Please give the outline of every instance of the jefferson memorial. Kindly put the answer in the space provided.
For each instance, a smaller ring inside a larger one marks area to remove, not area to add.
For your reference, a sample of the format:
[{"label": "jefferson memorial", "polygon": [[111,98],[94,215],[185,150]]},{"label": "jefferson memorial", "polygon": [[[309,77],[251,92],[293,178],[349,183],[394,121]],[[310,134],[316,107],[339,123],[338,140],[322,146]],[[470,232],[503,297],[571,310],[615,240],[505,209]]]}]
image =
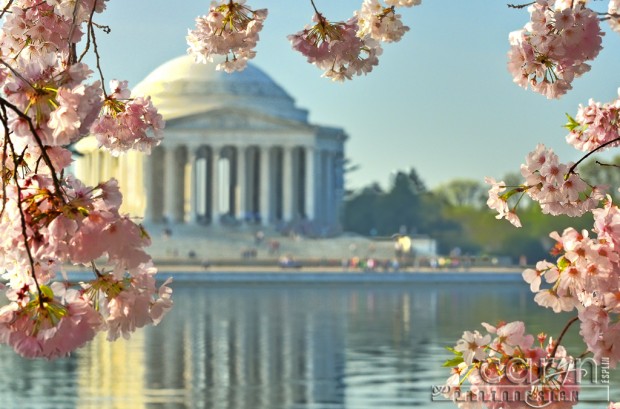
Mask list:
[{"label": "jefferson memorial", "polygon": [[96,141],[87,139],[80,142],[76,148],[81,154],[74,166],[76,175],[86,183],[93,185],[113,177],[119,180],[124,199],[123,211],[144,218],[144,224],[168,226],[236,226],[248,224],[276,227],[303,228],[318,233],[334,233],[340,230],[339,215],[344,192],[344,146],[347,136],[342,129],[315,125],[308,122],[308,111],[297,107],[293,98],[269,76],[252,64],[243,71],[230,74],[214,70],[214,64],[196,64],[191,56],[182,56],[169,61],[157,68],[134,88],[134,95],[149,95],[166,121],[163,141],[149,156],[133,151],[117,158],[97,149]]}]

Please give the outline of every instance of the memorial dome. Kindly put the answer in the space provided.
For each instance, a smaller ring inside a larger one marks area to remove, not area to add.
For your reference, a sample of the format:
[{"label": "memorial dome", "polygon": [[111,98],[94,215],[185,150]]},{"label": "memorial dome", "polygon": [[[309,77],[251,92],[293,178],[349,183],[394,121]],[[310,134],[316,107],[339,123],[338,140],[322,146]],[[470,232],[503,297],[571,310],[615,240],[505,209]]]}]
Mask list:
[{"label": "memorial dome", "polygon": [[143,80],[132,89],[135,96],[150,95],[158,110],[166,120],[175,119],[228,108],[243,109],[293,121],[307,123],[308,111],[296,107],[294,99],[280,86],[264,72],[252,64],[248,64],[244,71],[229,73],[215,70],[216,63],[196,63],[190,55],[185,55],[173,59],[161,65],[153,71]]}]

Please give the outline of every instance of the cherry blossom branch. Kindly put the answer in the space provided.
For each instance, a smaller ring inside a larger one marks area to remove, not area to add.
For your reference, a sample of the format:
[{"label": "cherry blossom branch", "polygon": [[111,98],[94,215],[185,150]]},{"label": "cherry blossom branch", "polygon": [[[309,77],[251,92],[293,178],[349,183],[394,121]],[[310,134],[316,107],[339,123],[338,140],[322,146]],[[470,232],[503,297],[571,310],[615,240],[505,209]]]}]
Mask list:
[{"label": "cherry blossom branch", "polygon": [[41,154],[45,163],[49,168],[53,183],[59,197],[64,204],[67,204],[64,196],[62,187],[53,164],[39,135],[35,128],[31,118],[10,102],[1,97],[0,98],[0,104],[7,107],[27,122],[29,129],[34,137],[41,152]]},{"label": "cherry blossom branch", "polygon": [[567,175],[569,175],[575,173],[575,170],[580,163],[581,163],[590,156],[599,150],[619,141],[620,143],[620,137],[613,139],[606,142],[602,144],[596,148],[592,150],[585,155],[574,164],[571,166],[567,173]]},{"label": "cherry blossom branch", "polygon": [[[72,21],[69,33],[67,37],[67,40],[69,44],[69,51],[70,49],[69,58],[69,65],[73,64],[77,62],[76,45],[72,42],[72,38],[76,28],[76,25],[78,10],[80,3],[76,1],[73,9],[72,16]],[[95,0],[93,7],[96,7],[96,2]]]},{"label": "cherry blossom branch", "polygon": [[9,0],[6,5],[2,10],[0,13],[0,19],[7,13],[9,9],[12,5],[14,1],[15,0]]},{"label": "cherry blossom branch", "polygon": [[[19,210],[21,226],[21,233],[23,238],[24,244],[31,270],[31,274],[39,296],[38,298],[40,306],[43,307],[44,299],[43,301],[42,293],[35,271],[35,262],[28,242],[27,225],[22,205],[22,188],[19,182],[17,171],[18,164],[16,159],[16,154],[14,146],[10,138],[7,138],[12,153],[14,164],[13,178],[17,191],[18,202],[17,206]],[[22,157],[25,152],[26,148],[25,147]]]},{"label": "cherry blossom branch", "polygon": [[1,176],[2,180],[2,207],[0,211],[0,220],[4,213],[7,200],[6,193],[7,180],[6,173],[6,167],[8,144],[8,140],[10,133],[7,120],[7,116],[6,107],[1,106],[2,112],[2,123],[5,131],[3,147],[2,156],[2,172]]},{"label": "cherry blossom branch", "polygon": [[44,0],[41,1],[32,5],[28,7],[23,8],[23,10],[29,10],[40,6],[46,3],[46,1]]},{"label": "cherry blossom branch", "polygon": [[569,320],[563,329],[554,345],[553,350],[552,350],[550,355],[550,359],[554,358],[558,348],[560,345],[564,336],[572,324],[579,320],[579,319],[578,315],[570,320]]},{"label": "cherry blossom branch", "polygon": [[583,359],[584,358],[592,353],[589,349],[586,349],[585,351],[580,354],[577,358],[579,359]]},{"label": "cherry blossom branch", "polygon": [[600,19],[600,21],[605,21],[611,19],[620,19],[620,14],[616,13],[610,13],[602,12],[598,12],[597,15],[602,16]]}]

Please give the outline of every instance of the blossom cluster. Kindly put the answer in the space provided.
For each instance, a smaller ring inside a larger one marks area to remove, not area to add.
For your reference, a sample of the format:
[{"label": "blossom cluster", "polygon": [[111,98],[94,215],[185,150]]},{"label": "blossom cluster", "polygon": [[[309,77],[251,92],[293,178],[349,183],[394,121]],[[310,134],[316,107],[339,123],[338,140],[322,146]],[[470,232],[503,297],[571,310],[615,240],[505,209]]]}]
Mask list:
[{"label": "blossom cluster", "polygon": [[502,181],[498,182],[492,178],[487,178],[486,182],[491,185],[487,205],[498,212],[497,218],[505,218],[517,227],[521,227],[520,220],[516,212],[516,203],[514,207],[509,206],[509,200],[516,195],[518,204],[524,194],[540,204],[541,210],[546,214],[557,215],[562,214],[574,217],[582,215],[596,208],[604,197],[606,186],[600,185],[591,186],[574,171],[572,163],[565,164],[560,162],[558,156],[550,149],[539,143],[536,149],[527,155],[525,164],[521,165],[521,174],[524,179],[523,184],[510,188]]},{"label": "blossom cluster", "polygon": [[324,72],[323,76],[338,81],[346,79],[351,79],[353,75],[359,75],[369,73],[378,63],[378,56],[383,52],[378,42],[369,37],[361,38],[356,35],[359,30],[357,17],[352,17],[346,22],[331,23],[317,12],[313,18],[316,24],[288,37],[294,49],[306,56],[308,62],[315,65]]},{"label": "blossom cluster", "polygon": [[368,35],[376,41],[389,42],[398,42],[409,29],[409,28],[402,23],[402,16],[396,13],[395,9],[396,5],[389,7],[383,7],[378,0],[365,0],[360,10],[353,13],[357,16],[358,26],[357,37],[362,38]]},{"label": "blossom cluster", "polygon": [[160,143],[162,136],[162,130],[164,126],[164,121],[152,103],[149,97],[138,97],[131,99],[129,90],[127,86],[127,81],[112,80],[110,86],[114,92],[107,97],[103,103],[103,110],[91,127],[91,134],[95,136],[100,146],[111,152],[115,157],[127,150],[132,149],[144,152],[149,154],[152,147]]},{"label": "blossom cluster", "polygon": [[[620,257],[618,250],[620,243],[620,209],[608,199],[604,207],[593,210],[595,237],[590,238],[587,230],[580,231],[568,227],[561,235],[555,231],[550,235],[556,242],[553,253],[558,256],[557,262],[539,261],[534,268],[526,269],[523,273],[524,280],[530,284],[530,289],[536,294],[534,300],[543,307],[552,308],[554,312],[569,311],[577,309],[581,327],[581,334],[588,349],[599,363],[604,356],[609,359],[610,366],[615,367],[620,360],[620,351],[614,347],[620,340],[620,324],[617,319],[620,315],[620,292],[617,279],[620,275]],[[542,279],[549,284],[549,288],[541,288]]]},{"label": "blossom cluster", "polygon": [[620,135],[620,97],[611,102],[603,104],[590,99],[587,106],[580,105],[576,116],[573,118],[569,116],[569,121],[566,127],[570,132],[566,137],[567,142],[576,148],[582,151],[589,152],[603,148],[618,146]]},{"label": "blossom cluster", "polygon": [[591,69],[587,62],[594,59],[602,48],[602,38],[604,34],[601,30],[597,14],[580,1],[537,0],[528,9],[530,13],[530,20],[521,30],[511,33],[509,38],[511,47],[508,56],[508,68],[516,83],[522,87],[531,89],[550,98],[558,98],[571,89],[573,80]]},{"label": "blossom cluster", "polygon": [[547,338],[546,334],[539,334],[536,338],[538,346],[533,335],[525,334],[524,322],[517,321],[494,325],[482,323],[487,333],[483,335],[478,331],[465,331],[455,347],[450,349],[454,354],[454,358],[447,361],[444,366],[451,367],[452,375],[448,378],[444,389],[444,397],[452,400],[462,409],[478,408],[503,409],[530,407],[570,408],[579,402],[571,397],[577,396],[579,388],[577,381],[575,359],[569,355],[565,349],[550,338],[546,344]]},{"label": "blossom cluster", "polygon": [[378,65],[378,56],[382,54],[381,42],[398,42],[409,28],[402,23],[401,15],[396,13],[395,8],[399,6],[409,7],[419,4],[421,1],[394,1],[386,2],[390,7],[385,7],[377,0],[364,0],[361,10],[355,12],[353,17],[345,22],[331,22],[320,13],[316,11],[313,17],[314,24],[297,33],[288,36],[294,50],[299,52],[306,57],[308,62],[315,65],[324,72],[322,76],[336,81],[340,81],[371,72],[374,66]]},{"label": "blossom cluster", "polygon": [[[94,135],[102,147],[117,155],[132,148],[147,152],[159,142],[164,122],[148,97],[131,99],[126,81],[111,81],[109,94],[103,87],[103,79],[91,81],[91,69],[77,58],[76,46],[85,32],[90,36],[84,54],[90,45],[95,47],[93,15],[105,9],[105,0],[47,1],[14,0],[1,12],[4,24],[0,30],[0,80],[0,120],[5,131],[0,143],[0,159],[3,164],[0,214],[0,270],[6,299],[0,309],[0,342],[10,345],[22,356],[53,358],[64,356],[89,341],[99,332],[106,331],[110,340],[128,336],[138,328],[159,322],[172,305],[169,280],[157,287],[155,277],[156,269],[144,248],[150,244],[149,235],[131,217],[118,211],[123,198],[114,178],[88,187],[71,175],[72,145],[89,134]],[[71,282],[63,272],[66,264],[92,270],[94,278],[79,283]]]},{"label": "blossom cluster", "polygon": [[257,44],[262,27],[268,13],[267,9],[253,10],[245,5],[245,0],[230,1],[222,0],[221,4],[212,4],[209,14],[196,18],[196,28],[188,32],[187,41],[189,46],[188,53],[194,56],[197,62],[213,62],[215,56],[224,56],[226,60],[217,64],[216,69],[225,71],[229,73],[235,71],[242,71],[247,65],[248,60],[254,58],[256,54],[254,50]]},{"label": "blossom cluster", "polygon": [[71,52],[71,44],[79,42],[83,34],[80,26],[90,19],[91,14],[103,12],[106,0],[76,0],[72,1],[52,0],[41,1],[37,0],[17,0],[11,2],[4,16],[4,22],[0,35],[0,50],[3,58],[10,59],[20,58],[47,63],[57,55],[65,56]]},{"label": "blossom cluster", "polygon": [[[569,116],[567,142],[587,154],[575,163],[562,164],[552,150],[540,144],[526,156],[525,163],[521,165],[521,173],[525,181],[517,186],[509,186],[492,178],[486,178],[491,187],[487,204],[498,212],[497,218],[505,218],[515,225],[521,226],[516,210],[517,205],[525,195],[538,203],[545,214],[579,216],[588,212],[593,215],[593,226],[591,231],[568,228],[561,233],[553,232],[549,236],[556,242],[551,252],[555,259],[538,261],[534,267],[525,269],[521,275],[533,293],[536,303],[557,313],[576,311],[578,315],[566,324],[565,330],[574,323],[578,322],[587,353],[596,363],[605,362],[614,369],[620,361],[620,350],[616,347],[620,341],[620,209],[605,192],[610,187],[590,184],[579,176],[578,165],[594,152],[617,146],[620,137],[618,108],[620,103],[618,99],[604,104],[590,100],[587,106],[580,106],[575,118]],[[467,333],[467,345],[480,345],[485,339]],[[473,359],[482,359],[482,350],[474,348]],[[461,349],[464,359],[473,353]],[[611,403],[608,408],[617,408],[618,404]],[[508,204],[516,199],[517,204]],[[466,345],[465,341],[456,345]]]}]

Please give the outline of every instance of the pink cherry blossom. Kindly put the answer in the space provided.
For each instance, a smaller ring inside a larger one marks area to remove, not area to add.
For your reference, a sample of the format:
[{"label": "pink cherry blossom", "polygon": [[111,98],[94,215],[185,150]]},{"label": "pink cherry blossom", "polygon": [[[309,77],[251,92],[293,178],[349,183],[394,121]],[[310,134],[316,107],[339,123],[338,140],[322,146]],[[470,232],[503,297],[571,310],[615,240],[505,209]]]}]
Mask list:
[{"label": "pink cherry blossom", "polygon": [[194,56],[197,62],[214,61],[215,56],[225,56],[225,61],[218,64],[216,69],[228,72],[239,71],[245,69],[248,60],[253,59],[256,53],[254,49],[257,44],[262,27],[268,13],[266,9],[253,10],[244,5],[246,0],[230,1],[226,0],[218,4],[214,4],[207,15],[196,18],[196,30],[190,30],[187,37],[188,46],[188,53]]},{"label": "pink cherry blossom", "polygon": [[608,11],[607,11],[610,16],[608,20],[609,25],[614,32],[620,33],[620,0],[610,0],[608,6]]},{"label": "pink cherry blossom", "polygon": [[566,4],[552,0],[539,0],[532,3],[528,9],[530,13],[530,21],[522,30],[512,33],[509,37],[510,45],[508,69],[513,76],[514,82],[524,88],[529,88],[550,98],[559,98],[572,88],[571,84],[573,79],[590,70],[590,66],[586,62],[595,58],[600,51],[603,33],[600,28],[597,14],[585,7],[583,2],[577,1]]},{"label": "pink cherry blossom", "polygon": [[105,322],[105,327],[108,333],[108,340],[114,341],[121,336],[127,339],[137,329],[149,324],[158,324],[172,306],[171,295],[172,291],[168,285],[172,279],[167,280],[157,289],[154,276],[156,270],[150,262],[141,265],[131,271],[130,276],[119,278],[113,274],[100,275],[97,279],[83,285],[84,291],[90,299],[98,305]]},{"label": "pink cherry blossom", "polygon": [[[525,194],[538,203],[543,213],[555,215],[563,214],[573,217],[578,217],[596,208],[602,200],[606,187],[599,185],[591,186],[575,172],[571,163],[563,164],[554,152],[540,144],[526,156],[526,163],[521,166],[521,173],[525,180],[522,184],[509,190],[503,182],[497,182],[491,178],[486,178],[486,183],[491,184],[487,205],[498,212],[497,218],[506,218],[515,225],[520,227],[520,222],[516,212],[516,205]],[[509,206],[508,201],[512,196],[517,198],[514,206]]]},{"label": "pink cherry blossom", "polygon": [[378,0],[364,0],[361,10],[354,13],[358,20],[358,26],[357,37],[364,38],[367,34],[376,41],[393,42],[398,42],[407,31],[409,31],[409,27],[405,26],[401,21],[402,16],[396,13],[394,6],[385,9]]},{"label": "pink cherry blossom", "polygon": [[505,218],[507,220],[516,227],[521,227],[521,222],[514,208],[509,207],[508,200],[514,193],[522,192],[521,186],[506,192],[506,184],[502,181],[498,182],[494,179],[486,176],[485,183],[492,185],[488,192],[489,197],[487,201],[487,206],[492,209],[498,211],[497,219]]},{"label": "pink cherry blossom", "polygon": [[586,107],[580,105],[575,119],[569,116],[569,123],[565,126],[570,132],[566,137],[567,142],[580,150],[587,152],[605,149],[619,145],[620,131],[620,99],[618,98],[611,102],[602,104],[591,99]]},{"label": "pink cherry blossom", "polygon": [[485,347],[490,343],[491,339],[490,335],[483,336],[477,331],[471,332],[466,330],[463,334],[462,339],[459,340],[454,348],[457,351],[462,352],[464,361],[467,365],[471,365],[474,360],[481,360],[485,355],[484,347]]},{"label": "pink cherry blossom", "polygon": [[[574,360],[562,345],[558,345],[550,338],[546,348],[541,342],[541,347],[533,347],[534,336],[525,333],[525,325],[519,321],[507,323],[500,323],[497,327],[483,323],[489,334],[483,335],[478,332],[466,332],[453,351],[457,357],[461,356],[464,361],[451,369],[451,375],[446,382],[444,396],[452,400],[460,407],[464,401],[467,407],[474,407],[494,409],[517,409],[532,405],[538,407],[569,408],[578,403],[573,399],[557,399],[563,395],[569,398],[579,391],[579,387]],[[483,349],[480,345],[486,345],[492,334],[494,338],[490,345]],[[495,399],[472,399],[484,395]]]},{"label": "pink cherry blossom", "polygon": [[102,323],[100,316],[95,312],[90,304],[81,298],[77,290],[66,289],[59,283],[50,287],[42,287],[42,295],[37,295],[33,289],[25,290],[31,292],[24,297],[15,293],[10,303],[0,309],[0,341],[11,345],[17,353],[27,358],[43,357],[49,359],[65,356],[77,348],[83,345],[94,337]]},{"label": "pink cherry blossom", "polygon": [[149,153],[153,147],[158,145],[162,138],[162,130],[165,125],[162,117],[152,103],[149,97],[139,97],[132,99],[124,100],[128,93],[127,82],[112,81],[110,85],[113,91],[103,103],[103,112],[90,128],[91,133],[95,136],[101,147],[109,150],[112,155],[117,156],[126,151],[132,149]]},{"label": "pink cherry blossom", "polygon": [[299,32],[288,36],[293,48],[305,56],[308,62],[315,65],[324,72],[322,76],[337,81],[343,81],[357,75],[368,74],[378,63],[378,56],[383,52],[378,42],[367,35],[362,38],[358,37],[359,26],[357,17],[352,17],[346,22],[331,23],[323,15],[316,13],[313,18],[316,24],[310,26]]}]

